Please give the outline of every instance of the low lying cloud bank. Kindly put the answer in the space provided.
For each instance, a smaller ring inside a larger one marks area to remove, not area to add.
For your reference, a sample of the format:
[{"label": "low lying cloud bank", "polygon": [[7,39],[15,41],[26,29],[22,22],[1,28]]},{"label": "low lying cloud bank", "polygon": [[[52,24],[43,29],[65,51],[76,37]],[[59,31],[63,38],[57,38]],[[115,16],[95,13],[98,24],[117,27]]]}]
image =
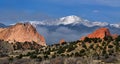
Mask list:
[{"label": "low lying cloud bank", "polygon": [[72,30],[66,27],[60,27],[55,30],[51,31],[49,31],[49,28],[41,27],[38,26],[37,29],[37,31],[45,37],[47,44],[50,44],[59,43],[60,40],[63,39],[66,41],[72,41],[79,40],[81,36],[82,36],[86,33],[83,33],[79,34],[81,33],[75,30]]}]

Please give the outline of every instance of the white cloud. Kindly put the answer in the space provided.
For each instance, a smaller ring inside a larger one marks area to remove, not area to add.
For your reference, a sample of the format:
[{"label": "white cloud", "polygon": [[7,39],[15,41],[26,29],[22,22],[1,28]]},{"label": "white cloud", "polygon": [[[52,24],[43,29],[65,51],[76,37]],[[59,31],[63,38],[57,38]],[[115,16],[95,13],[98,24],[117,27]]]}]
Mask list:
[{"label": "white cloud", "polygon": [[[65,41],[74,41],[80,38],[81,34],[82,33],[77,32],[79,31],[68,29],[70,28],[64,27],[60,27],[53,31],[49,31],[49,28],[41,27],[38,26],[37,29],[38,32],[45,37],[47,44],[49,44],[58,43],[61,39],[65,39]],[[79,34],[80,34],[80,35],[79,36]]]}]

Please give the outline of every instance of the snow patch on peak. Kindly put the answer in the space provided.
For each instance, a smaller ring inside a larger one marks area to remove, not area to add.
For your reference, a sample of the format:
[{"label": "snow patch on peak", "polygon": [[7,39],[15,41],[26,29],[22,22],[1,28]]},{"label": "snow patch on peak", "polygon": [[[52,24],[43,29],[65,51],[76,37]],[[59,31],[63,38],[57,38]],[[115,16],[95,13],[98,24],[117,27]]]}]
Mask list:
[{"label": "snow patch on peak", "polygon": [[58,24],[65,24],[63,25],[71,24],[75,24],[79,23],[83,21],[80,17],[73,15],[69,16],[68,16],[60,18]]},{"label": "snow patch on peak", "polygon": [[110,24],[110,26],[118,28],[120,28],[120,24]]},{"label": "snow patch on peak", "polygon": [[82,24],[89,27],[98,26],[102,27],[105,26],[109,25],[109,23],[105,22],[99,22],[97,21],[93,22],[86,20],[85,19],[83,23],[82,21]]},{"label": "snow patch on peak", "polygon": [[106,22],[92,22],[94,26],[105,26],[110,25]]}]

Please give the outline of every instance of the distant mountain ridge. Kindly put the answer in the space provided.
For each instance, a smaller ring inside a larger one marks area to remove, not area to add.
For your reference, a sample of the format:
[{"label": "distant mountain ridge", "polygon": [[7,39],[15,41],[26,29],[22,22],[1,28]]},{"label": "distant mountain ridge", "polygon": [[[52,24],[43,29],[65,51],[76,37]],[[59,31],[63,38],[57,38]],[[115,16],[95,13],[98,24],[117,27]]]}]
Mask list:
[{"label": "distant mountain ridge", "polygon": [[89,27],[99,26],[100,27],[109,26],[117,28],[120,28],[120,24],[111,24],[106,22],[102,22],[96,21],[92,22],[86,19],[84,19],[80,17],[73,15],[69,16],[68,16],[57,19],[51,20],[35,21],[28,21],[35,26],[36,25],[62,25],[60,24],[64,25],[68,25],[71,24],[72,25],[81,24],[86,26]]}]

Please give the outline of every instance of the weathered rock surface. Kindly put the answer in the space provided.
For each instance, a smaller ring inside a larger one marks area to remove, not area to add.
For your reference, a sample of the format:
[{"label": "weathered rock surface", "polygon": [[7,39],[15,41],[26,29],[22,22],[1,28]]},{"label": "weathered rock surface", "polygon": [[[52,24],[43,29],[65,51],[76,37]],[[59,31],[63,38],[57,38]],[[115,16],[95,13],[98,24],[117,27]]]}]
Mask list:
[{"label": "weathered rock surface", "polygon": [[83,41],[85,37],[92,38],[101,38],[102,39],[106,36],[112,36],[108,28],[100,28],[96,30],[92,33],[90,34],[89,34],[86,36],[81,38]]},{"label": "weathered rock surface", "polygon": [[16,23],[18,24],[5,28],[0,28],[0,39],[5,41],[9,41],[10,43],[13,42],[11,43],[15,42],[13,43],[18,42],[25,42],[25,41],[29,42],[33,42],[33,41],[43,46],[46,46],[46,43],[44,37],[38,33],[34,27],[29,23]]}]

